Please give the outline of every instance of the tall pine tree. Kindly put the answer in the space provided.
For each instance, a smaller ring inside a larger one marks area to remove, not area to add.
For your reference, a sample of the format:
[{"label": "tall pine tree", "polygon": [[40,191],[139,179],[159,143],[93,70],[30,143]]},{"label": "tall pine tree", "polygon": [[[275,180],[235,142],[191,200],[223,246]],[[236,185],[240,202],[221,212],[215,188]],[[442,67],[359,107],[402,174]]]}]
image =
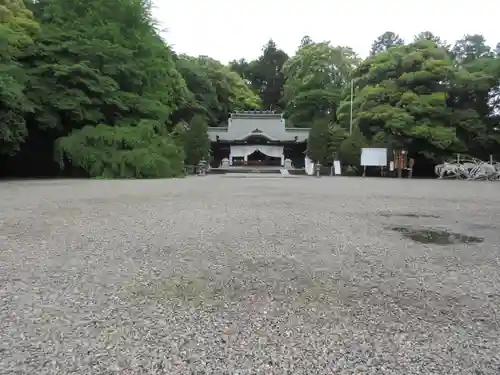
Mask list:
[{"label": "tall pine tree", "polygon": [[185,165],[197,165],[202,159],[209,161],[210,156],[211,144],[208,134],[208,127],[207,122],[202,115],[195,115],[189,123],[188,128],[183,134],[182,141],[185,152]]},{"label": "tall pine tree", "polygon": [[331,160],[332,156],[330,148],[330,127],[328,121],[325,119],[317,119],[313,124],[310,131],[307,146],[307,154],[312,161],[324,164]]}]

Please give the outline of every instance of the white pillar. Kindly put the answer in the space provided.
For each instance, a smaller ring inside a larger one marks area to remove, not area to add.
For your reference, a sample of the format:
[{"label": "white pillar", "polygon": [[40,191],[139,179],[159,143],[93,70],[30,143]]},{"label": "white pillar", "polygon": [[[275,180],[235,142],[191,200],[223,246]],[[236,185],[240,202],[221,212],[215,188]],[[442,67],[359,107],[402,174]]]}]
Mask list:
[{"label": "white pillar", "polygon": [[284,166],[284,162],[285,158],[284,154],[282,154],[281,159],[281,166]]}]

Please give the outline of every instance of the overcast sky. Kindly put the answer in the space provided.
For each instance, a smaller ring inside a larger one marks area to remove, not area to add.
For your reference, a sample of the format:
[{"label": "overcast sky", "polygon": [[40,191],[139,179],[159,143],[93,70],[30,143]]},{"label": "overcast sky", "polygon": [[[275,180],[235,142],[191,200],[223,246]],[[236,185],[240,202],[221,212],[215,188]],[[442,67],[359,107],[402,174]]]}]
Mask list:
[{"label": "overcast sky", "polygon": [[259,56],[263,45],[271,38],[284,50],[289,54],[293,54],[303,36],[308,35],[315,41],[329,40],[335,45],[344,45],[352,47],[360,56],[366,56],[374,39],[388,29],[397,33],[406,40],[411,40],[413,36],[419,32],[429,30],[451,44],[465,34],[479,33],[484,35],[490,45],[495,46],[500,40],[500,29],[497,24],[500,13],[500,3],[493,0],[425,0],[413,1],[381,0],[376,1],[366,0],[351,1],[347,0],[309,0],[305,1],[265,0],[244,1],[240,0],[155,0],[154,16],[165,30],[163,35],[169,44],[173,46],[176,52],[194,55],[207,55],[226,63],[234,59],[245,58],[250,60]]}]

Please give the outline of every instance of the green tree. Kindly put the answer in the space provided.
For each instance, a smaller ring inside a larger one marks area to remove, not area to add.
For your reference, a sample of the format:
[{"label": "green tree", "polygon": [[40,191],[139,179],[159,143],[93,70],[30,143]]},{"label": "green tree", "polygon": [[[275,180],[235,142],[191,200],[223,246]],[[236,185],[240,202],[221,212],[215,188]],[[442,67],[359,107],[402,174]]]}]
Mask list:
[{"label": "green tree", "polygon": [[136,126],[113,127],[102,124],[95,126],[87,126],[74,132],[68,136],[60,138],[56,144],[56,154],[62,168],[67,160],[71,167],[78,167],[87,172],[90,177],[97,178],[163,178],[183,176],[184,172],[183,164],[184,154],[182,149],[169,137],[161,133],[162,124],[144,120]]},{"label": "green tree", "polygon": [[311,128],[307,144],[307,155],[315,162],[319,161],[322,164],[327,164],[332,162],[333,158],[339,156],[340,149],[341,145],[348,136],[347,132],[337,124],[334,125],[329,123],[327,119],[316,119]]},{"label": "green tree", "polygon": [[451,126],[452,120],[452,110],[447,105],[448,96],[452,80],[455,75],[455,67],[447,51],[437,46],[435,42],[426,40],[410,44],[394,47],[369,58],[357,69],[355,76],[361,88],[356,97],[355,125],[371,139],[377,132],[385,132],[386,136],[395,146],[409,149],[411,153],[424,153],[431,157],[451,151],[458,143],[455,128]]},{"label": "green tree", "polygon": [[307,154],[309,158],[315,162],[318,162],[322,164],[325,164],[332,160],[331,146],[330,139],[330,126],[327,119],[318,119],[314,121],[314,122],[309,133],[309,137],[307,143]]},{"label": "green tree", "polygon": [[349,136],[346,130],[337,124],[329,127],[328,137],[329,145],[329,152],[330,156],[334,155],[339,156],[339,153],[341,145],[345,140]]},{"label": "green tree", "polygon": [[218,125],[219,121],[222,116],[223,109],[219,101],[217,90],[208,74],[206,69],[199,63],[198,59],[183,55],[176,60],[176,67],[185,81],[189,90],[189,94],[184,106],[180,108],[174,117],[174,122],[182,120],[188,120],[196,114],[204,115],[208,122],[214,125]]},{"label": "green tree", "polygon": [[29,78],[18,59],[24,49],[33,44],[33,39],[38,31],[38,25],[31,13],[24,5],[22,0],[0,0],[0,154],[12,155],[18,152],[28,133],[25,119],[28,112],[32,111],[32,106],[25,94],[26,85]]},{"label": "green tree", "polygon": [[457,40],[452,50],[454,56],[457,62],[464,64],[472,61],[482,57],[489,57],[494,56],[490,46],[488,46],[485,39],[483,35],[477,34],[472,35],[465,35],[461,40]]},{"label": "green tree", "polygon": [[[159,36],[151,16],[151,2],[146,0],[111,0],[106,2],[90,0],[83,3],[77,0],[41,0],[34,5],[35,15],[40,21],[41,28],[35,43],[24,49],[23,54],[19,59],[30,76],[26,89],[28,97],[34,105],[34,113],[26,118],[30,132],[45,140],[41,149],[27,145],[25,152],[50,154],[57,138],[66,136],[80,140],[102,132],[109,138],[111,132],[116,131],[116,137],[120,138],[122,134],[135,134],[133,130],[127,131],[121,127],[135,127],[147,119],[164,128],[157,130],[158,134],[166,133],[172,114],[187,100],[189,94],[184,81],[175,68],[172,53]],[[78,142],[65,139],[63,148],[69,160],[79,160]],[[93,134],[88,127],[102,125]],[[83,137],[78,134],[78,129],[87,128]],[[135,158],[138,163],[148,163]],[[121,153],[122,149],[117,149],[117,154]]]},{"label": "green tree", "polygon": [[171,52],[156,33],[155,26],[150,16],[151,6],[150,1],[114,0],[106,2],[91,0],[83,4],[77,0],[46,0],[39,3],[38,16],[41,21],[41,32],[36,44],[26,57],[26,64],[30,66],[34,81],[29,90],[30,96],[37,105],[35,116],[42,127],[55,127],[65,133],[76,128],[103,122],[110,125],[135,122],[145,118],[165,122],[182,102],[187,94],[185,83],[175,68]]},{"label": "green tree", "polygon": [[[152,0],[40,0],[34,1],[0,0],[0,171],[23,171],[27,174],[58,174],[59,166],[53,158],[54,148],[67,170],[81,169],[93,177],[136,177],[173,176],[182,173],[184,159],[192,161],[208,156],[209,144],[205,127],[225,123],[230,112],[260,108],[283,110],[289,126],[313,127],[308,152],[323,163],[329,163],[336,152],[344,163],[359,164],[360,145],[408,149],[412,158],[417,156],[437,160],[456,152],[466,153],[484,159],[500,150],[500,47],[491,48],[482,35],[466,35],[452,47],[429,31],[419,32],[408,45],[394,32],[386,32],[374,41],[371,56],[361,63],[352,49],[314,41],[308,36],[303,38],[295,55],[290,58],[271,40],[264,46],[261,56],[251,61],[235,60],[228,67],[207,56],[177,56],[161,37],[152,16]],[[346,132],[352,128],[354,133],[348,137]]]},{"label": "green tree", "polygon": [[252,85],[261,98],[263,107],[267,110],[281,110],[285,107],[282,98],[283,90],[285,78],[282,70],[283,66],[288,59],[288,55],[282,50],[278,49],[272,38],[263,48],[263,54],[255,61],[251,63],[252,75]]},{"label": "green tree", "polygon": [[490,154],[495,154],[500,146],[500,138],[496,129],[499,123],[498,108],[500,91],[498,84],[500,80],[500,59],[496,57],[481,35],[474,35],[465,37],[457,42],[453,50],[454,56],[458,66],[453,85],[450,90],[448,103],[453,109],[453,125],[456,129],[463,148],[467,150],[469,154],[484,159],[488,159]]},{"label": "green tree", "polygon": [[313,43],[313,41],[311,37],[307,35],[305,35],[301,40],[299,47],[299,49],[304,47],[308,45]]},{"label": "green tree", "polygon": [[234,60],[229,63],[229,68],[233,71],[237,73],[240,77],[242,77],[245,82],[252,87],[253,77],[253,69],[252,62],[249,62],[245,59],[237,59],[239,60]]},{"label": "green tree", "polygon": [[341,163],[345,166],[359,167],[361,162],[361,149],[367,146],[368,142],[361,132],[355,131],[349,136],[340,144],[339,151],[339,156]]},{"label": "green tree", "polygon": [[434,42],[438,47],[443,48],[446,50],[450,50],[450,46],[438,36],[429,31],[425,31],[417,34],[414,38],[414,42],[416,42],[428,40]]},{"label": "green tree", "polygon": [[281,110],[285,107],[282,100],[285,77],[282,70],[283,66],[289,57],[284,51],[278,48],[275,42],[271,39],[264,45],[262,55],[257,59],[250,62],[243,59],[235,60],[230,63],[230,68],[246,80],[254,92],[258,94],[262,103],[262,107],[267,110]]},{"label": "green tree", "polygon": [[348,84],[352,70],[358,61],[355,53],[348,47],[332,47],[328,42],[306,44],[297,51],[296,55],[289,59],[284,66],[284,71],[286,80],[284,88],[284,97],[287,115],[291,124],[297,127],[308,127],[317,119],[325,118],[334,123],[337,123],[336,114],[344,89]]},{"label": "green tree", "polygon": [[222,123],[227,121],[229,113],[236,111],[249,110],[260,108],[261,104],[259,97],[255,94],[241,77],[241,76],[219,62],[206,56],[201,56],[196,58],[184,55],[181,55],[176,63],[179,70],[187,83],[189,90],[194,96],[188,103],[184,109],[181,117],[188,120],[196,113],[203,114],[211,125],[218,126]]},{"label": "green tree", "polygon": [[185,155],[185,165],[196,165],[203,159],[208,162],[210,157],[211,143],[208,134],[208,126],[204,117],[200,115],[195,115],[189,123],[186,130],[181,133],[181,140]]},{"label": "green tree", "polygon": [[[232,112],[246,110],[253,110],[261,108],[262,104],[259,96],[255,95],[254,93],[241,77],[237,73],[230,71],[224,66],[224,71],[226,72],[228,85],[230,88],[229,94],[227,99],[229,104],[229,112]],[[225,119],[227,120],[227,116]]]},{"label": "green tree", "polygon": [[395,46],[399,46],[404,44],[404,40],[397,34],[391,31],[386,31],[375,40],[372,44],[370,54],[372,56],[384,51],[390,48]]}]

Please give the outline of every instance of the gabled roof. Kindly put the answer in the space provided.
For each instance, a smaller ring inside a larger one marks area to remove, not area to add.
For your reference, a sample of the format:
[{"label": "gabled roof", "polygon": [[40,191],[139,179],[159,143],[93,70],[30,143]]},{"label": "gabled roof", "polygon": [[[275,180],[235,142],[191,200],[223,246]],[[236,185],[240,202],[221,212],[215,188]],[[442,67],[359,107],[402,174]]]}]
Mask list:
[{"label": "gabled roof", "polygon": [[249,133],[238,138],[235,140],[245,140],[252,137],[258,138],[257,137],[265,138],[272,141],[279,141],[279,139],[274,138],[258,128],[255,129]]},{"label": "gabled roof", "polygon": [[244,140],[251,136],[259,135],[273,141],[292,141],[303,142],[307,140],[310,128],[285,128],[285,120],[280,114],[268,113],[245,112],[243,113],[234,113],[230,116],[227,127],[211,127],[208,132],[211,140],[216,142],[217,138],[223,141]]}]

